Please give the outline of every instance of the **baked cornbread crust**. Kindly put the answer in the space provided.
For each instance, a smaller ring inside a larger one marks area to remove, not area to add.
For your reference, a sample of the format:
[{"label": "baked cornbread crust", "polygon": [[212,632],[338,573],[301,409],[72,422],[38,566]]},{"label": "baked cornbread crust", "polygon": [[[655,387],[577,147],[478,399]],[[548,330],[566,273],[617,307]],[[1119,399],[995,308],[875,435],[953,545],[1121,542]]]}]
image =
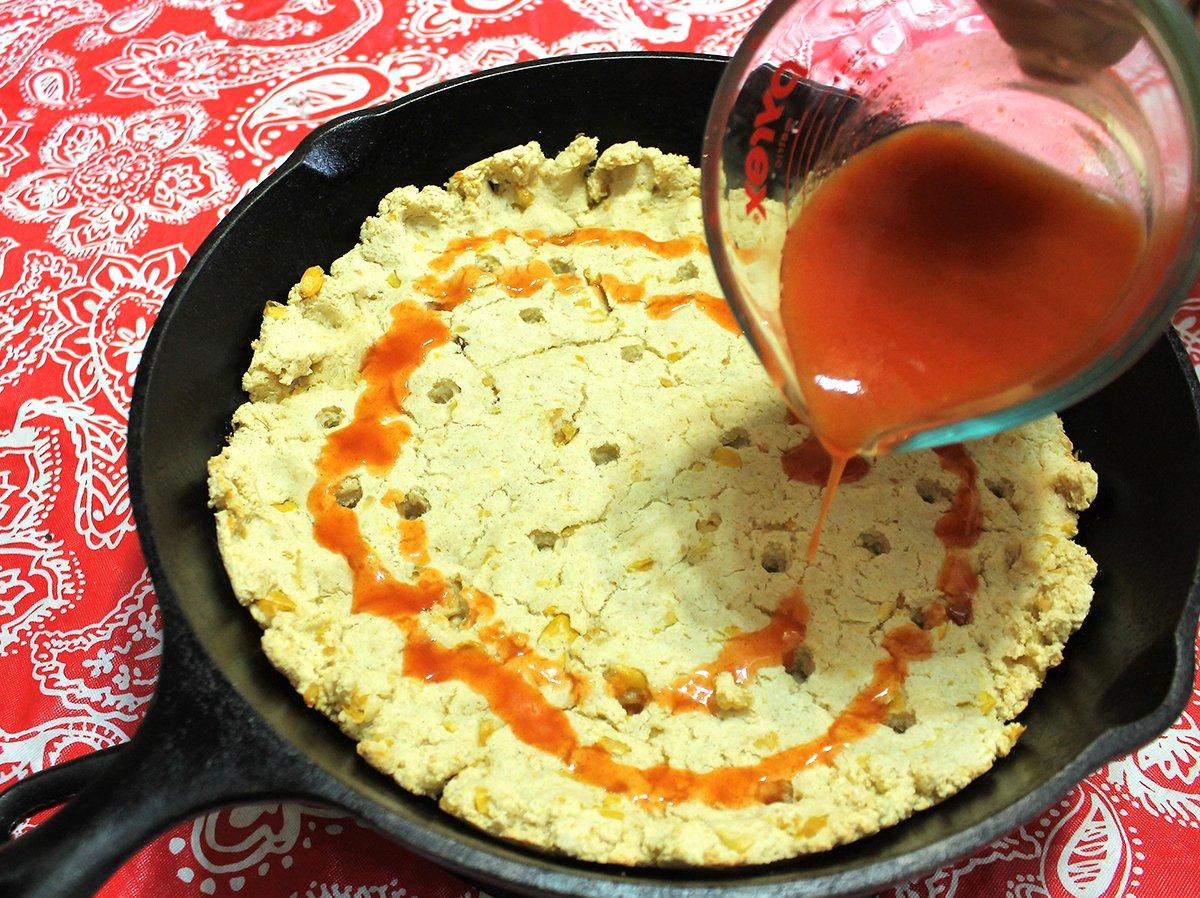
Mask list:
[{"label": "baked cornbread crust", "polygon": [[[1053,417],[965,448],[975,465],[983,532],[964,554],[980,579],[969,625],[940,620],[938,576],[948,551],[934,531],[964,484],[929,451],[887,458],[839,493],[814,564],[804,564],[804,548],[819,506],[819,488],[784,476],[780,456],[805,440],[745,342],[703,297],[720,293],[701,240],[697,172],[682,158],[625,143],[596,154],[596,140],[581,137],[551,160],[533,143],[498,154],[456,174],[445,188],[398,188],[363,226],[361,243],[323,272],[312,268],[282,304],[269,303],[229,445],[210,463],[210,492],[220,548],[236,595],[264,628],[263,649],[310,703],[337,722],[368,761],[414,792],[438,797],[442,807],[495,835],[590,860],[620,863],[721,865],[764,862],[828,848],[893,824],[957,791],[1010,750],[1022,728],[1014,721],[1087,612],[1096,565],[1072,539],[1077,513],[1095,497],[1096,481]],[[516,732],[468,682],[404,673],[415,634],[442,647],[505,657],[514,670],[533,652],[541,666],[519,668],[585,745],[630,768],[705,771],[757,764],[793,746],[821,741],[889,658],[884,639],[893,633],[924,633],[930,650],[887,695],[884,719],[788,777],[786,788],[727,801],[630,797],[601,788]],[[354,609],[348,560],[313,536],[322,449],[355,415],[368,350],[394,327],[394,310],[411,302],[448,334],[400,385],[400,419],[410,432],[384,471],[365,467],[337,483],[337,503],[352,510],[380,568],[404,583],[439,571],[446,599],[402,622]],[[669,689],[715,660],[733,635],[768,628],[782,603],[791,603],[803,646],[742,680],[728,670],[712,678],[708,708],[672,708]],[[591,228],[635,230],[670,245],[559,239]]]}]

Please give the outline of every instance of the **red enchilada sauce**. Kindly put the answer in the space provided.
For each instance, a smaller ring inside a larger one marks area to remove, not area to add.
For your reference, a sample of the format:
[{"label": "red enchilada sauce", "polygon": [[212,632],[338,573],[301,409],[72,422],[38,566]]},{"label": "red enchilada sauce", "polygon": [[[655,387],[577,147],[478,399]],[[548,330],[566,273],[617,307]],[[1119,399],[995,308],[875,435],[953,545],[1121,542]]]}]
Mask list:
[{"label": "red enchilada sauce", "polygon": [[787,236],[783,257],[781,315],[797,373],[815,430],[835,458],[903,439],[908,428],[951,415],[956,409],[1000,395],[1029,396],[1038,378],[1072,362],[1084,341],[1110,324],[1143,250],[1142,230],[1135,213],[1047,167],[958,125],[920,125],[902,130],[855,155],[811,191]]},{"label": "red enchilada sauce", "polygon": [[[1071,363],[1085,340],[1119,324],[1132,310],[1118,308],[1144,249],[1143,232],[1135,213],[1061,174],[962,126],[926,123],[901,130],[855,155],[811,190],[786,237],[781,268],[781,316],[797,376],[814,430],[833,458],[822,506],[809,548],[810,561],[844,466],[863,450],[885,451],[922,425],[952,418],[957,410],[996,397],[1032,396],[1037,380]],[[952,620],[966,622],[977,583],[963,551],[978,539],[978,526],[959,526],[959,517],[979,516],[974,466],[959,447],[954,455],[940,453],[942,466],[959,474],[962,485],[939,533],[948,553],[939,581]]]},{"label": "red enchilada sauce", "polygon": [[[707,248],[701,238],[691,236],[658,241],[638,231],[590,227],[551,237],[538,230],[519,232],[500,228],[491,234],[456,239],[429,264],[436,273],[447,271],[463,253],[482,249],[515,238],[531,246],[551,245],[555,246],[594,245],[635,247],[663,258],[679,258]],[[428,274],[414,280],[414,287],[432,300],[436,308],[449,312],[465,301],[481,286],[497,284],[513,298],[529,298],[549,282],[559,291],[571,292],[588,282],[577,274],[556,274],[546,262],[535,260],[523,266],[508,266],[489,272],[474,264],[467,264],[446,277]],[[698,291],[684,293],[647,296],[644,284],[623,282],[607,273],[594,282],[609,302],[643,304],[649,317],[662,320],[688,305],[694,306],[725,329],[737,334],[741,330],[727,304],[722,298]]]},{"label": "red enchilada sauce", "polygon": [[[829,481],[833,466],[833,459],[817,437],[810,435],[799,444],[784,451],[781,457],[781,464],[785,474],[789,479],[816,486],[825,486]],[[838,479],[838,483],[854,483],[864,478],[869,472],[871,467],[870,462],[860,456],[855,456],[847,461]]]}]

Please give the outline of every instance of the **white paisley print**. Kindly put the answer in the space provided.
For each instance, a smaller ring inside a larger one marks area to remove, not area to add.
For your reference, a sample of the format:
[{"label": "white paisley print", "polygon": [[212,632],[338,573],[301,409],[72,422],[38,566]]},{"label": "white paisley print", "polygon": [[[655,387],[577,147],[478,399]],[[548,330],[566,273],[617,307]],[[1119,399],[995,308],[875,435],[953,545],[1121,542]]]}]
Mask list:
[{"label": "white paisley print", "polygon": [[43,167],[17,178],[0,193],[0,210],[18,222],[49,222],[48,242],[73,257],[89,257],[101,251],[119,252],[129,249],[145,232],[150,223],[185,224],[200,212],[216,205],[234,188],[224,158],[214,149],[196,142],[209,125],[208,115],[198,105],[166,105],[123,117],[87,113],[71,116],[57,123],[40,146],[38,155]]}]

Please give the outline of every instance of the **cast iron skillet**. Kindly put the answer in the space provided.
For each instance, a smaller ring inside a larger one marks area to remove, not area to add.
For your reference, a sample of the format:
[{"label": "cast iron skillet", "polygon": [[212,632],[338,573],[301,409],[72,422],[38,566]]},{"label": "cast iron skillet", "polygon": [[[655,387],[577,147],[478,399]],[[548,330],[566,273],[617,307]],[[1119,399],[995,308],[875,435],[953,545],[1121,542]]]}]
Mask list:
[{"label": "cast iron skillet", "polygon": [[358,759],[352,743],[302,701],[259,651],[259,629],[232,596],[215,546],[213,521],[206,505],[205,463],[223,444],[266,298],[280,298],[308,264],[330,262],[356,242],[359,225],[390,187],[441,182],[466,163],[533,138],[555,151],[581,131],[609,142],[632,139],[698,158],[705,114],[724,64],[721,59],[679,55],[619,54],[540,61],[470,76],[330,123],[305,140],[283,167],[237,206],[198,250],[163,306],[138,371],[129,430],[130,484],[139,531],[165,621],[162,670],[156,697],[132,743],[31,777],[0,798],[0,832],[33,810],[76,796],[44,824],[0,850],[0,893],[11,898],[81,896],[98,887],[122,859],[168,825],[208,808],[253,800],[303,797],[345,809],[398,841],[500,894],[626,898],[787,898],[867,892],[953,860],[1031,818],[1098,765],[1154,737],[1180,713],[1191,686],[1199,589],[1194,578],[1200,537],[1200,432],[1196,381],[1176,338],[1165,338],[1117,382],[1065,414],[1069,435],[1101,476],[1101,497],[1081,522],[1080,537],[1101,565],[1093,611],[1022,718],[1028,729],[1011,756],[952,799],[872,838],[797,861],[723,871],[626,869],[551,857],[495,840],[439,811],[433,801],[408,794]]}]

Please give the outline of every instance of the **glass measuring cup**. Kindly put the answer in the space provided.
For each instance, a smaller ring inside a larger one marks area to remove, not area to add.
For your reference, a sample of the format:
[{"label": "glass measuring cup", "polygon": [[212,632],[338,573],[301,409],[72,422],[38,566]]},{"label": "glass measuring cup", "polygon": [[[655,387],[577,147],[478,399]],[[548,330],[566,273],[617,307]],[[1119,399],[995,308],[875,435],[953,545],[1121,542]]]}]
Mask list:
[{"label": "glass measuring cup", "polygon": [[[1078,334],[1071,351],[1031,379],[1025,376],[995,393],[874,435],[865,452],[908,450],[984,436],[1064,407],[1103,386],[1133,362],[1160,333],[1196,278],[1200,163],[1200,52],[1192,24],[1174,0],[984,0],[983,7],[972,0],[774,0],[747,37],[718,88],[707,126],[702,171],[703,217],[714,264],[730,305],[773,380],[801,419],[809,418],[780,317],[780,265],[785,237],[814,184],[860,150],[906,126],[926,122],[961,123],[1131,208],[1144,228],[1145,249],[1122,297],[1095,331]],[[1022,29],[1030,10],[1053,14],[1065,9],[1079,18],[1080,32]],[[1107,35],[1096,56],[1077,66],[1079,47],[1097,47],[1096,35]]]}]

